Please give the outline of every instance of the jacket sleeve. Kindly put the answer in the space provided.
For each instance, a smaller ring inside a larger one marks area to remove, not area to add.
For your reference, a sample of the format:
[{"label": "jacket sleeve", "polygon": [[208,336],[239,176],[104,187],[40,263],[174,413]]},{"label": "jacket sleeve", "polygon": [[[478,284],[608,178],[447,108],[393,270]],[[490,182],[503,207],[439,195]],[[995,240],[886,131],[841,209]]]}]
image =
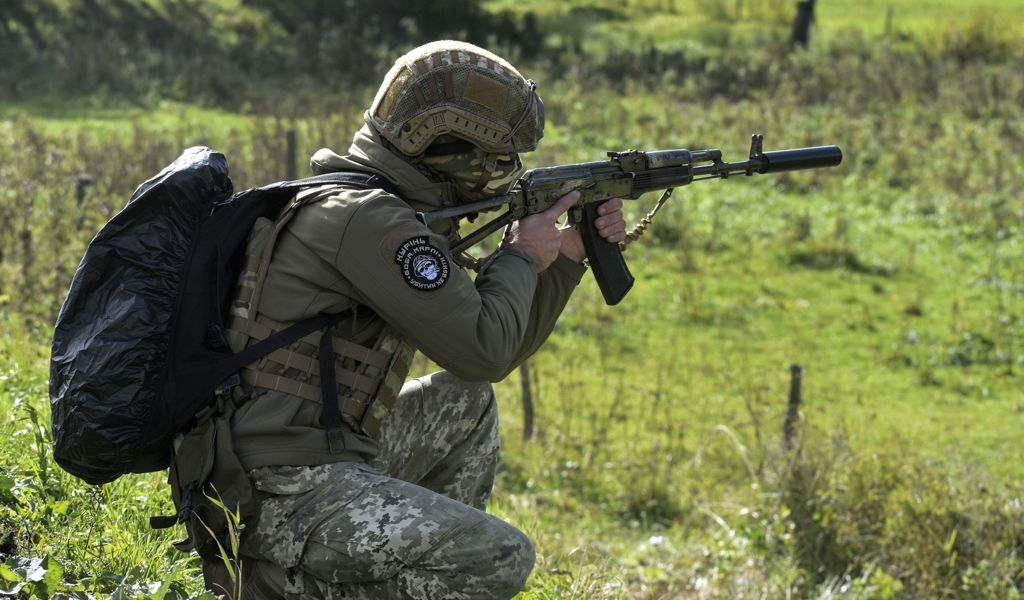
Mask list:
[{"label": "jacket sleeve", "polygon": [[565,256],[560,254],[554,263],[538,276],[538,284],[534,297],[526,334],[518,352],[509,365],[505,375],[535,353],[546,340],[554,328],[561,313],[586,270],[585,266],[575,262]]},{"label": "jacket sleeve", "polygon": [[[410,343],[442,367],[464,380],[499,381],[539,346],[549,334],[575,284],[568,277],[556,275],[538,277],[529,258],[517,252],[500,252],[474,280],[452,260],[447,240],[422,225],[405,203],[386,194],[362,203],[349,218],[331,262],[351,284],[358,301],[366,305],[400,331]],[[421,261],[430,268],[423,273],[417,270]]]}]

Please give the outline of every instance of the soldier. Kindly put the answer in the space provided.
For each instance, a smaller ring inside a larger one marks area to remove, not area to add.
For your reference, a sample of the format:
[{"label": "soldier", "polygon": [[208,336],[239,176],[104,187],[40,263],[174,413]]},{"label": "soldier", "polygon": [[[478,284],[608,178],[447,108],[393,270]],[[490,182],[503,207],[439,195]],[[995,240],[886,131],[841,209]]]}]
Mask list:
[{"label": "soldier", "polygon": [[[382,176],[394,190],[323,186],[300,193],[301,207],[287,223],[258,222],[249,241],[251,264],[239,287],[229,339],[235,349],[313,315],[345,313],[332,332],[340,413],[334,423],[322,400],[315,340],[305,339],[246,368],[241,375],[254,391],[231,415],[230,436],[218,432],[218,448],[228,441],[251,483],[259,512],[246,525],[241,537],[242,598],[510,598],[522,588],[534,564],[534,550],[529,539],[514,527],[484,512],[491,492],[499,451],[497,410],[490,382],[501,380],[542,345],[583,274],[585,254],[578,231],[555,223],[579,196],[571,192],[548,211],[512,223],[498,252],[471,278],[448,249],[458,237],[458,222],[420,224],[414,214],[500,194],[513,185],[523,168],[518,154],[534,150],[543,134],[544,114],[534,83],[497,55],[467,43],[444,41],[419,47],[400,58],[388,73],[346,156],[322,148],[310,160],[314,172],[361,171]],[[615,243],[626,238],[620,199],[603,204],[596,225],[604,238]],[[403,383],[415,348],[446,370]],[[218,562],[203,563],[208,588],[223,594],[228,580]]]}]

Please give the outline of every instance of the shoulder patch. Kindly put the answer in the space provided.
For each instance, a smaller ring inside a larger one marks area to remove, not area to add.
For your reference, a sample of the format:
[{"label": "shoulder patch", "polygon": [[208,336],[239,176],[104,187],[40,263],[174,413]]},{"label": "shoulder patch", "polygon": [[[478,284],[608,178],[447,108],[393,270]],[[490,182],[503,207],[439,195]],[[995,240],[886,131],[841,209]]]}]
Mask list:
[{"label": "shoulder patch", "polygon": [[430,242],[426,236],[417,236],[407,240],[400,245],[395,255],[395,262],[400,265],[402,275],[407,284],[417,290],[430,291],[439,289],[445,285],[449,277],[450,271],[450,264],[444,253]]}]

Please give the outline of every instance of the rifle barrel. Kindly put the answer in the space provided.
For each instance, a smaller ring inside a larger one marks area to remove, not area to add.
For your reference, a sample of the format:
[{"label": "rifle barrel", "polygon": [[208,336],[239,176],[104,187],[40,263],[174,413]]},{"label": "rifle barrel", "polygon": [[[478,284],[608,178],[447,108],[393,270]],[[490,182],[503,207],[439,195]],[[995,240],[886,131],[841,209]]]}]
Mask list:
[{"label": "rifle barrel", "polygon": [[767,166],[760,170],[761,173],[771,173],[796,170],[830,167],[839,165],[842,160],[842,153],[839,147],[835,145],[811,147],[764,152],[763,156],[767,161]]}]

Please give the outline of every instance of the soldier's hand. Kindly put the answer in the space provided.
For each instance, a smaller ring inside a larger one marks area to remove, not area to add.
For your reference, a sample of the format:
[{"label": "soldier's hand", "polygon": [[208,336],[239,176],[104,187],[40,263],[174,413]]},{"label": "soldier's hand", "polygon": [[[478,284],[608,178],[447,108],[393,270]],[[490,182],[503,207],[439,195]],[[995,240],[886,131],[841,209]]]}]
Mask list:
[{"label": "soldier's hand", "polygon": [[614,198],[607,201],[598,207],[598,212],[599,218],[595,219],[594,226],[599,230],[599,235],[609,242],[614,243],[618,243],[626,240],[626,223],[623,211],[623,201],[619,198]]},{"label": "soldier's hand", "polygon": [[[626,221],[622,210],[623,202],[620,198],[614,198],[605,202],[598,207],[598,218],[594,220],[593,226],[597,228],[600,236],[612,243],[617,243],[626,240]],[[582,262],[586,255],[579,231],[575,228],[567,227],[561,231],[562,237],[562,246],[561,251],[569,258],[578,262]]]},{"label": "soldier's hand", "polygon": [[579,192],[573,191],[559,199],[553,206],[542,212],[528,216],[512,224],[506,246],[526,253],[533,259],[535,271],[540,272],[546,270],[557,257],[563,245],[562,235],[557,226],[557,222],[579,199]]}]

